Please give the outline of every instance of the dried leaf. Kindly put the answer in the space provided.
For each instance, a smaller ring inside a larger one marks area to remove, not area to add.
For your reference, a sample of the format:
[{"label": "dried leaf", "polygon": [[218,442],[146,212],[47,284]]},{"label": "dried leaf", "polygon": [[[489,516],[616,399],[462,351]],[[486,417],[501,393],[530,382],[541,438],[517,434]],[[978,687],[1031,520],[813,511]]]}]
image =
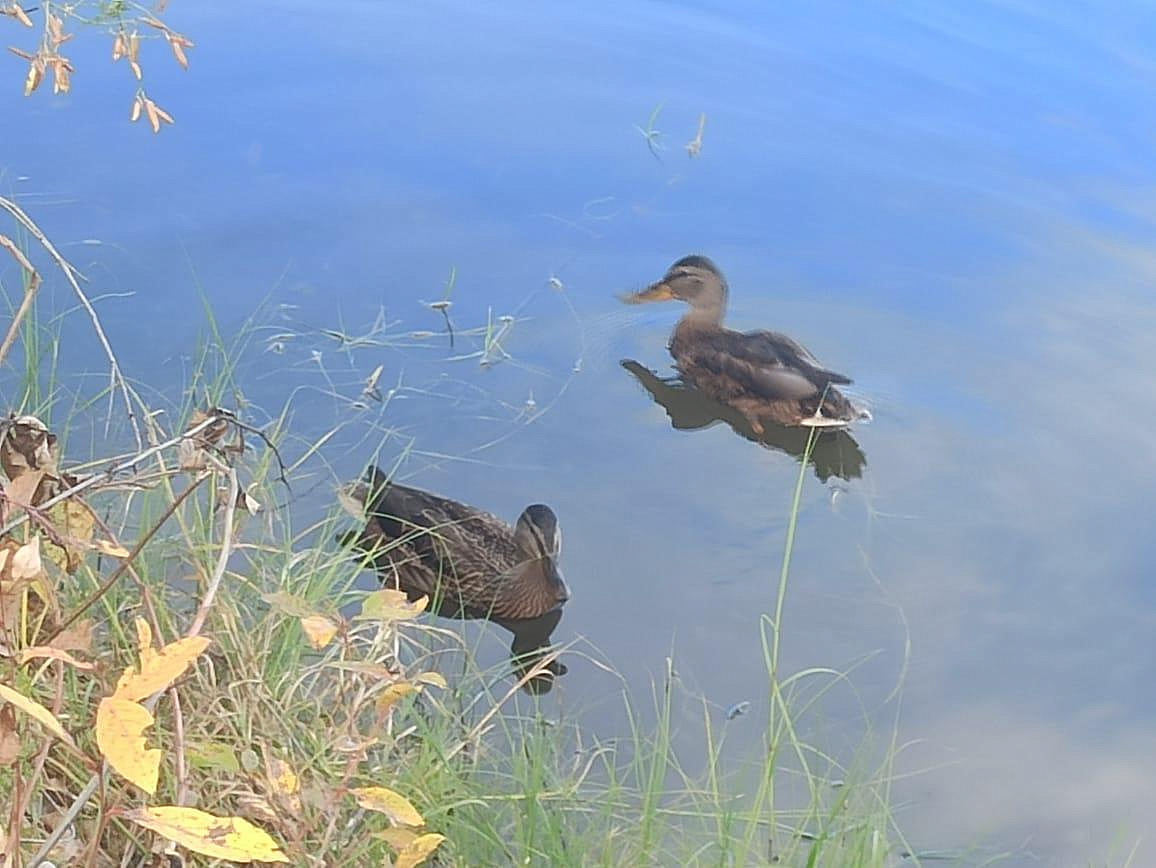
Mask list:
[{"label": "dried leaf", "polygon": [[27,470],[19,475],[13,480],[4,485],[5,496],[16,506],[20,507],[37,506],[35,496],[45,477],[47,471],[40,469],[38,470]]},{"label": "dried leaf", "polygon": [[154,652],[151,647],[151,632],[143,619],[137,618],[140,658],[139,669],[127,668],[119,679],[113,695],[122,699],[138,701],[167,688],[182,675],[211,642],[207,637],[198,636],[179,639]]},{"label": "dried leaf", "polygon": [[32,659],[53,659],[67,663],[79,669],[89,671],[94,669],[94,665],[76,658],[67,652],[59,648],[50,646],[30,646],[20,650],[16,656],[18,665],[23,665]]},{"label": "dried leaf", "polygon": [[383,787],[368,787],[364,788],[353,788],[349,791],[364,809],[385,814],[394,824],[417,827],[424,825],[424,818],[405,797],[390,789]]},{"label": "dried leaf", "polygon": [[154,134],[159,133],[160,129],[160,121],[156,104],[152,100],[147,97],[142,97],[146,116]]},{"label": "dried leaf", "polygon": [[436,686],[445,690],[448,686],[446,679],[439,673],[431,671],[419,674],[414,680],[419,683]]},{"label": "dried leaf", "polygon": [[288,813],[294,816],[300,816],[302,809],[300,795],[300,785],[297,775],[289,765],[281,759],[274,758],[268,761],[268,774],[270,791],[280,805],[286,808]]},{"label": "dried leaf", "polygon": [[6,548],[0,551],[0,569],[11,576],[12,580],[17,582],[33,579],[41,575],[43,568],[40,552],[40,537],[33,537],[29,542],[17,547],[14,551]]},{"label": "dried leaf", "polygon": [[26,697],[7,685],[0,683],[0,700],[5,700],[21,711],[33,718],[52,734],[68,744],[75,746],[73,740],[53,714],[43,706],[35,701]]},{"label": "dried leaf", "polygon": [[[44,469],[50,476],[57,473],[56,438],[39,418],[29,415],[9,418],[4,426],[4,433],[0,443],[0,463],[9,479],[14,481],[27,470]],[[38,56],[32,58],[32,63],[43,73],[43,60]]]},{"label": "dried leaf", "polygon": [[373,619],[385,621],[408,620],[416,618],[425,610],[428,603],[428,597],[424,596],[411,603],[404,591],[386,588],[368,594],[363,602],[360,614],[354,619],[359,620]]},{"label": "dried leaf", "polygon": [[88,505],[76,497],[57,504],[50,509],[47,515],[57,534],[65,544],[63,549],[53,541],[48,540],[44,555],[46,559],[55,564],[70,575],[75,573],[83,562],[94,533],[95,517]]},{"label": "dried leaf", "polygon": [[173,34],[166,32],[167,37],[173,54],[179,65],[184,69],[188,70],[188,61],[184,49],[184,44],[180,39],[174,38]]},{"label": "dried leaf", "polygon": [[20,23],[29,28],[33,27],[33,22],[24,11],[19,2],[15,1],[0,9],[0,14],[16,18]]},{"label": "dried leaf", "polygon": [[130,555],[130,551],[124,547],[103,539],[97,539],[93,544],[94,549],[104,555],[115,558],[126,558]]},{"label": "dried leaf", "polygon": [[134,59],[130,59],[129,64],[131,70],[138,81],[142,80],[142,71],[138,62]]},{"label": "dried leaf", "polygon": [[38,58],[29,64],[29,69],[25,80],[24,95],[29,96],[37,89],[43,78],[43,62]]},{"label": "dried leaf", "polygon": [[97,743],[101,753],[117,773],[149,794],[155,794],[159,775],[159,769],[162,752],[158,749],[146,749],[143,731],[154,724],[153,714],[137,703],[114,695],[101,700],[97,710],[96,729]]},{"label": "dried leaf", "polygon": [[299,620],[310,645],[314,650],[320,650],[329,644],[338,631],[338,624],[323,615],[310,615]]},{"label": "dried leaf", "polygon": [[127,54],[127,46],[123,32],[118,32],[114,38],[112,50],[112,60],[116,62]]},{"label": "dried leaf", "polygon": [[262,599],[270,605],[275,611],[299,618],[304,618],[316,614],[315,607],[302,597],[287,592],[279,591],[262,594]]},{"label": "dried leaf", "polygon": [[290,861],[273,839],[260,828],[240,817],[217,817],[193,808],[173,806],[150,807],[124,811],[122,816],[186,848],[211,857],[245,863],[256,861],[286,863]]},{"label": "dried leaf", "polygon": [[432,833],[427,833],[417,838],[398,853],[394,861],[394,868],[414,868],[424,862],[441,844],[445,839],[443,835]]},{"label": "dried leaf", "polygon": [[68,93],[70,90],[70,76],[72,69],[71,65],[65,58],[54,58],[52,65],[53,71],[53,90],[54,94]]},{"label": "dried leaf", "polygon": [[0,766],[10,766],[19,759],[20,751],[20,742],[16,726],[15,710],[11,705],[5,704],[0,707]]},{"label": "dried leaf", "polygon": [[[138,121],[141,115],[142,107],[142,101],[138,94],[134,99],[130,115],[130,122],[134,122]],[[186,469],[184,460],[185,446],[185,442],[182,442],[178,451],[181,469]]]},{"label": "dried leaf", "polygon": [[48,643],[50,647],[65,651],[81,651],[86,652],[91,651],[93,623],[92,619],[83,619],[75,623],[70,627],[61,632]]},{"label": "dried leaf", "polygon": [[261,503],[252,496],[251,491],[257,485],[255,484],[246,489],[238,489],[237,498],[237,506],[246,510],[251,516],[255,516],[261,512],[264,508]]},{"label": "dried leaf", "polygon": [[270,784],[274,793],[284,796],[297,795],[301,789],[298,778],[288,763],[278,758],[274,758],[269,761],[269,774]]},{"label": "dried leaf", "polygon": [[395,704],[401,699],[410,694],[421,691],[419,687],[408,681],[400,681],[387,685],[375,700],[375,708],[379,715],[383,715]]}]

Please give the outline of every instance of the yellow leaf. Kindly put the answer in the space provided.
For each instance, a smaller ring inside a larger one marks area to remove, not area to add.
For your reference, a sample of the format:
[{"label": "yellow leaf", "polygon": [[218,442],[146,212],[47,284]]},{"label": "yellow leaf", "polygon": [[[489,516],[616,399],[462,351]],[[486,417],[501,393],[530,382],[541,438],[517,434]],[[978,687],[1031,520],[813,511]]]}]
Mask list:
[{"label": "yellow leaf", "polygon": [[45,558],[54,563],[70,575],[76,572],[83,562],[85,552],[93,536],[95,520],[90,508],[83,502],[78,499],[71,499],[53,506],[48,513],[48,517],[57,533],[64,543],[63,548],[50,541],[44,554]]},{"label": "yellow leaf", "polygon": [[102,754],[117,773],[150,794],[154,794],[157,786],[161,756],[160,749],[146,749],[143,731],[154,724],[154,718],[149,711],[135,702],[116,696],[102,699],[98,707],[96,725],[97,744]]},{"label": "yellow leaf", "polygon": [[113,695],[122,699],[138,701],[168,687],[181,676],[210,643],[207,637],[190,637],[177,640],[158,651],[153,651],[151,647],[151,632],[146,621],[138,618],[137,625],[140,654],[139,669],[127,668],[121,676]]},{"label": "yellow leaf", "polygon": [[56,737],[69,744],[75,746],[72,738],[64,729],[55,716],[47,709],[38,703],[4,684],[0,684],[0,699],[5,700],[23,712],[36,720]]},{"label": "yellow leaf", "polygon": [[124,817],[186,848],[210,857],[245,863],[256,861],[266,862],[289,863],[289,859],[271,837],[260,828],[240,817],[218,817],[193,808],[173,806],[134,809],[123,812]]},{"label": "yellow leaf", "polygon": [[445,839],[443,835],[432,833],[427,833],[417,838],[399,852],[394,861],[395,868],[414,868],[424,862],[440,845]]},{"label": "yellow leaf", "polygon": [[17,661],[20,666],[32,659],[47,658],[63,661],[79,669],[90,670],[94,668],[93,664],[79,660],[64,650],[57,647],[45,646],[32,646],[21,649],[17,656]]},{"label": "yellow leaf", "polygon": [[444,689],[448,687],[446,679],[439,673],[431,671],[417,675],[414,680],[418,683],[432,685]]},{"label": "yellow leaf", "polygon": [[310,646],[316,650],[324,649],[337,633],[338,625],[328,618],[321,615],[312,615],[299,619]]},{"label": "yellow leaf", "polygon": [[405,696],[421,690],[409,681],[400,681],[387,685],[375,701],[375,706],[378,714],[384,714],[398,701]]},{"label": "yellow leaf", "polygon": [[418,833],[411,829],[400,827],[392,827],[372,834],[372,837],[385,841],[394,851],[398,851],[402,850],[418,838]]},{"label": "yellow leaf", "polygon": [[364,788],[354,788],[349,791],[364,809],[386,814],[394,824],[419,827],[424,825],[424,819],[407,799],[394,791],[384,787],[368,787]]},{"label": "yellow leaf", "polygon": [[276,794],[289,796],[297,794],[300,788],[299,781],[295,773],[287,763],[279,759],[272,759],[269,764],[270,783]]},{"label": "yellow leaf", "polygon": [[383,589],[367,595],[362,605],[361,613],[357,616],[358,620],[372,619],[385,621],[410,620],[420,615],[428,604],[428,597],[424,596],[411,603],[404,592],[396,589]]}]

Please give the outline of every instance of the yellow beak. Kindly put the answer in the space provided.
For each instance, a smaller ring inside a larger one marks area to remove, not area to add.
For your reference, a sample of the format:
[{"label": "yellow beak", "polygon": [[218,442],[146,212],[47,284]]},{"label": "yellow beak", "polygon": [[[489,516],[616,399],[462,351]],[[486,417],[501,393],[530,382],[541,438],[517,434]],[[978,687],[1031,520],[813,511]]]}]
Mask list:
[{"label": "yellow beak", "polygon": [[620,296],[621,301],[627,304],[638,304],[661,301],[671,300],[675,298],[670,285],[662,280],[640,291]]}]

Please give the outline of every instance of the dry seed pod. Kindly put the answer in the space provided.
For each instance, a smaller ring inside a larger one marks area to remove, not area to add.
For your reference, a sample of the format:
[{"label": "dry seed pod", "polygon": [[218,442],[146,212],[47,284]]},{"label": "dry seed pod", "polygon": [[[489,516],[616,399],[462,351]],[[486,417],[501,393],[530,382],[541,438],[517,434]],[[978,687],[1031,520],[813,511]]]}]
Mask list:
[{"label": "dry seed pod", "polygon": [[134,122],[138,121],[141,115],[142,107],[142,101],[140,95],[138,94],[133,101],[130,118],[130,122]]},{"label": "dry seed pod", "polygon": [[24,95],[28,96],[37,89],[43,78],[43,67],[42,62],[39,58],[30,63],[29,70],[25,82]]}]

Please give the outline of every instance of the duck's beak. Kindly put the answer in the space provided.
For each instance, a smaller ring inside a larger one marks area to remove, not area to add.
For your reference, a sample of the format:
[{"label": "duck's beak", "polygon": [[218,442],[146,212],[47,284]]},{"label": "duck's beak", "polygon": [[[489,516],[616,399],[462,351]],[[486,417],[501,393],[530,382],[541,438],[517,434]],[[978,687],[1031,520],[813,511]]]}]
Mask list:
[{"label": "duck's beak", "polygon": [[634,293],[621,295],[620,300],[627,304],[638,304],[661,301],[671,300],[675,298],[672,288],[665,280],[661,280],[640,291]]}]

